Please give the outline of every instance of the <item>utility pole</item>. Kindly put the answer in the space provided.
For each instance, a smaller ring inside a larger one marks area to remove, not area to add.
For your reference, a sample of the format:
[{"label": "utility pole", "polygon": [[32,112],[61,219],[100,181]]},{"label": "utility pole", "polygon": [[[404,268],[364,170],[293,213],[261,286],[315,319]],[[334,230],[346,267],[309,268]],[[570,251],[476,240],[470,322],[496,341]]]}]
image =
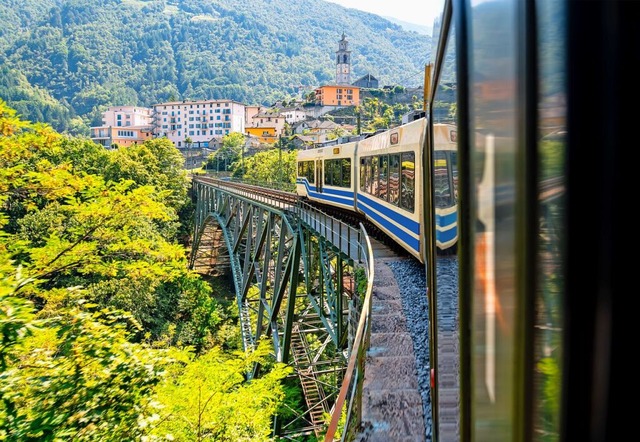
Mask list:
[{"label": "utility pole", "polygon": [[279,181],[281,184],[283,180],[282,179],[282,134],[280,134],[278,143],[279,147]]}]

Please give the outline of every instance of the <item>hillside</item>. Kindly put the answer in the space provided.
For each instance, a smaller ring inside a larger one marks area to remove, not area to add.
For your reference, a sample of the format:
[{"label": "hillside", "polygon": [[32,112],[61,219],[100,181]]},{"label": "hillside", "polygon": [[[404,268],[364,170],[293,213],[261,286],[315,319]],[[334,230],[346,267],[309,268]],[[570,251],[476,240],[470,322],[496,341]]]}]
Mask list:
[{"label": "hillside", "polygon": [[295,96],[316,86],[333,82],[335,78],[334,54],[342,32],[346,33],[352,52],[352,80],[371,72],[382,84],[421,85],[421,73],[430,51],[430,37],[406,31],[384,18],[319,0],[254,0],[250,2],[238,0],[2,0],[0,9],[0,95],[28,119],[49,122],[59,131],[82,132],[88,125],[99,124],[102,110],[110,104],[146,105],[172,99],[228,98],[250,104],[269,104],[278,99]]}]

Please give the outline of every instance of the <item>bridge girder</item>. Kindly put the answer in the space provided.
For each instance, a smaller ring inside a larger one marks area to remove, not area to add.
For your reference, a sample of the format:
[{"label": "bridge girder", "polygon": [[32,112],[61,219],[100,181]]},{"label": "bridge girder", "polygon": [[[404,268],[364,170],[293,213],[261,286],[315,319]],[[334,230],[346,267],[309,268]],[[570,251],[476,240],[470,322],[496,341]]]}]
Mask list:
[{"label": "bridge girder", "polygon": [[224,240],[232,273],[245,351],[253,349],[259,340],[266,337],[271,339],[274,357],[277,361],[289,364],[294,368],[304,394],[306,410],[287,422],[278,422],[276,429],[279,435],[313,433],[319,434],[324,424],[324,414],[330,412],[339,391],[346,367],[351,323],[355,323],[360,300],[356,292],[355,269],[357,263],[343,251],[344,247],[336,247],[321,234],[306,217],[296,216],[291,212],[256,201],[232,191],[194,180],[194,192],[196,200],[194,236],[191,258],[192,268],[206,250],[202,250],[201,244],[211,231],[217,231]]}]

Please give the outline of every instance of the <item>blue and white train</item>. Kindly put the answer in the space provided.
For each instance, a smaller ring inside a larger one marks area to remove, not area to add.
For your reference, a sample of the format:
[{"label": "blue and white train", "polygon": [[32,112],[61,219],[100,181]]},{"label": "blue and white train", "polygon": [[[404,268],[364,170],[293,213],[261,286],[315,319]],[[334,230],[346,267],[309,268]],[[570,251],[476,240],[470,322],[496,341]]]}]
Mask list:
[{"label": "blue and white train", "polygon": [[[427,125],[426,117],[356,142],[299,151],[297,159],[298,173],[296,182],[297,193],[313,201],[361,213],[414,256],[423,262],[426,257],[423,198],[423,151]],[[436,244],[439,250],[454,250],[457,240],[457,172],[456,127],[448,124],[434,124],[434,202],[436,209]]]}]

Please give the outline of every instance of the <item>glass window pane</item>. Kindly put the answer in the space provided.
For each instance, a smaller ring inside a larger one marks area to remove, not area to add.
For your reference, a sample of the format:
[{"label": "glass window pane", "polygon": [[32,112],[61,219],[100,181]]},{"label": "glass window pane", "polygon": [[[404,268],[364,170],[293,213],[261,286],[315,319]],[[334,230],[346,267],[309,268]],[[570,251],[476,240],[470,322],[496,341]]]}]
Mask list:
[{"label": "glass window pane", "polygon": [[389,196],[388,201],[393,204],[397,205],[399,204],[400,174],[400,154],[389,155]]},{"label": "glass window pane", "polygon": [[436,151],[434,154],[434,203],[436,208],[441,208],[451,206],[451,190],[448,169],[449,171],[447,157],[445,151]]},{"label": "glass window pane", "polygon": [[347,187],[347,188],[351,187],[351,159],[347,158],[341,160],[342,168],[342,183],[343,187]]},{"label": "glass window pane", "polygon": [[311,184],[315,182],[315,166],[313,161],[309,161],[308,163],[307,161],[307,176],[308,180]]},{"label": "glass window pane", "polygon": [[401,207],[410,211],[413,212],[415,207],[415,153],[413,152],[402,153],[401,159],[402,159],[401,167],[402,165],[401,198]]},{"label": "glass window pane", "polygon": [[521,73],[518,69],[517,44],[522,31],[517,20],[519,2],[515,0],[476,3],[469,11],[470,62],[468,67],[469,89],[472,93],[469,124],[471,180],[470,186],[473,203],[471,245],[474,249],[473,268],[469,269],[475,278],[472,291],[471,374],[474,387],[470,412],[474,415],[472,431],[478,440],[509,441],[516,439],[514,423],[517,406],[514,381],[516,377],[517,313],[516,281],[513,275],[517,274],[515,201],[518,122],[516,118],[519,114],[516,100]]},{"label": "glass window pane", "polygon": [[371,194],[372,192],[372,168],[371,164],[372,160],[372,157],[367,157],[366,160],[366,193]]},{"label": "glass window pane", "polygon": [[328,160],[326,160],[324,166],[324,184],[327,185],[331,185],[333,176],[333,174],[332,169],[333,171],[332,161]]},{"label": "glass window pane", "polygon": [[560,441],[560,412],[563,363],[563,326],[564,320],[563,299],[565,264],[563,250],[557,245],[565,243],[566,237],[563,227],[566,221],[563,209],[565,205],[563,171],[565,167],[566,113],[564,96],[566,91],[565,62],[565,41],[557,36],[566,34],[565,21],[557,18],[566,16],[566,3],[553,0],[542,0],[537,2],[538,26],[538,70],[540,77],[538,129],[539,176],[538,183],[541,195],[548,196],[539,199],[540,227],[538,249],[538,276],[534,340],[534,368],[533,411],[534,441]]},{"label": "glass window pane", "polygon": [[373,158],[372,156],[371,169],[371,176],[372,178],[371,189],[370,193],[374,196],[378,196],[379,187],[378,184],[378,172],[379,160],[378,156],[374,156]]},{"label": "glass window pane", "polygon": [[383,155],[385,156],[380,156],[379,173],[379,198],[386,201],[388,197],[387,183],[388,165],[388,155]]},{"label": "glass window pane", "polygon": [[332,160],[332,176],[333,174],[332,184],[335,186],[340,187],[342,186],[341,171],[342,173],[341,166],[341,160]]}]

